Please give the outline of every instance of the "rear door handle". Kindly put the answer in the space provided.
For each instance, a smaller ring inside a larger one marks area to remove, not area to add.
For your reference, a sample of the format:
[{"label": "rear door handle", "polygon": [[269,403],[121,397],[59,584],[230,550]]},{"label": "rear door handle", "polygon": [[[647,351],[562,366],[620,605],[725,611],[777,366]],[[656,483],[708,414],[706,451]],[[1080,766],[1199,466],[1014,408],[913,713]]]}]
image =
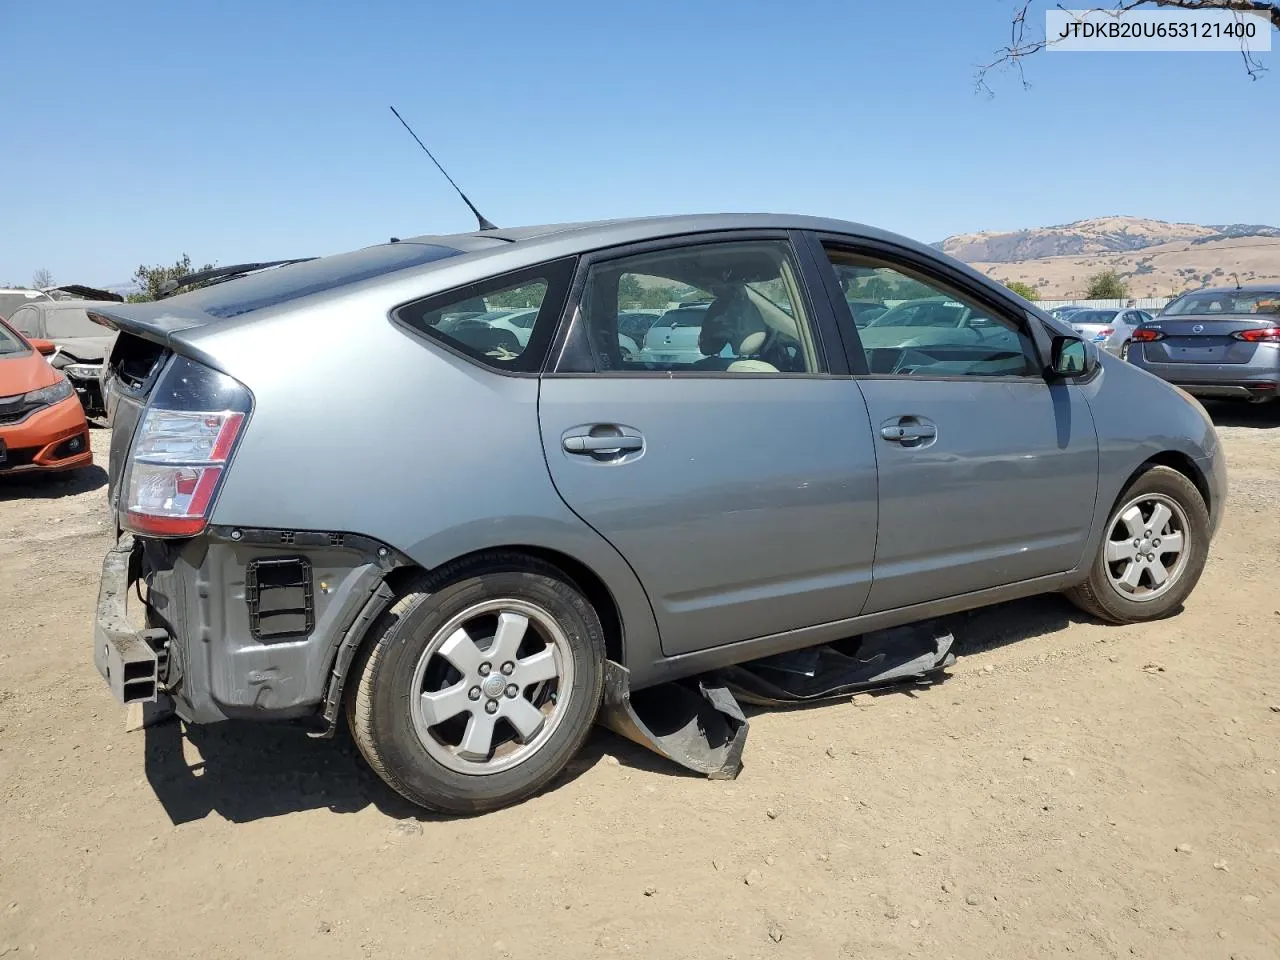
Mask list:
[{"label": "rear door handle", "polygon": [[910,445],[936,438],[937,434],[936,427],[931,423],[919,420],[912,417],[903,417],[883,424],[880,431],[882,438],[888,441]]},{"label": "rear door handle", "polygon": [[643,438],[635,435],[622,434],[610,436],[586,435],[577,434],[564,437],[562,441],[563,448],[566,452],[578,454],[608,453],[640,450],[643,446]]}]

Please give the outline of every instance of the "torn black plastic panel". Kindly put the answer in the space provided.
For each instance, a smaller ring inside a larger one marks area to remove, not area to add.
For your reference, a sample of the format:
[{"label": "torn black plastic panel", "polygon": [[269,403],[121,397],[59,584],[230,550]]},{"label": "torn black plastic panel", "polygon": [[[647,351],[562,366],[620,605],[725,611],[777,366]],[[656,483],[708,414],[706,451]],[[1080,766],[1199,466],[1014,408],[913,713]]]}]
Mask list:
[{"label": "torn black plastic panel", "polygon": [[937,630],[934,624],[925,622],[868,633],[846,644],[831,644],[760,659],[725,669],[719,673],[727,687],[742,701],[765,706],[794,704],[843,697],[858,691],[908,682],[919,682],[956,662],[951,650],[955,637]]},{"label": "torn black plastic panel", "polygon": [[688,769],[715,779],[734,779],[740,771],[749,724],[737,700],[764,706],[790,705],[846,696],[855,692],[907,682],[922,682],[954,663],[953,637],[927,622],[870,633],[843,643],[820,646],[750,661],[695,680],[663,684],[631,694],[628,669],[611,661],[606,661],[605,694],[599,721],[610,729]]},{"label": "torn black plastic panel", "polygon": [[631,694],[628,669],[611,661],[606,661],[604,700],[598,720],[608,728],[688,769],[714,779],[734,779],[741,768],[741,759],[749,723],[731,693],[712,678],[698,679],[696,689],[681,682],[667,683]]}]

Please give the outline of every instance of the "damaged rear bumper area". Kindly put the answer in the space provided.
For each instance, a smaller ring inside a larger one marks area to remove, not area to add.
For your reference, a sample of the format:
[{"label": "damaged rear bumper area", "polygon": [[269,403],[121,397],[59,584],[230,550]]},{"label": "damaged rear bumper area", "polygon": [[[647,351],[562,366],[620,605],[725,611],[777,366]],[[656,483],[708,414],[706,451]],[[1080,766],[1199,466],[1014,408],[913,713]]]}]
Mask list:
[{"label": "damaged rear bumper area", "polygon": [[[337,714],[341,677],[368,623],[384,609],[391,595],[383,583],[386,573],[405,562],[395,551],[367,538],[344,534],[211,528],[204,535],[186,540],[163,540],[122,535],[104,559],[94,630],[94,662],[119,703],[148,703],[167,693],[179,717],[191,723],[210,723],[232,718],[271,720],[312,718],[319,729],[330,730]],[[126,603],[135,591],[145,616],[130,618]]]}]

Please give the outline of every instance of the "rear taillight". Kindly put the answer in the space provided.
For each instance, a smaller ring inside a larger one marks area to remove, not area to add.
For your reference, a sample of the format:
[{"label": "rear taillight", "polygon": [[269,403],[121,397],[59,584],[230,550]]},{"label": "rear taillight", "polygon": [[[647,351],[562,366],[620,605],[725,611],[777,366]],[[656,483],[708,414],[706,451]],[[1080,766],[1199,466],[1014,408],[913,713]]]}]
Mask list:
[{"label": "rear taillight", "polygon": [[1233,332],[1231,336],[1239,340],[1254,343],[1280,343],[1280,327],[1272,326],[1273,327],[1260,328]]},{"label": "rear taillight", "polygon": [[1111,337],[1115,332],[1113,328],[1105,328],[1100,330],[1099,330],[1096,336],[1103,338]]},{"label": "rear taillight", "polygon": [[1140,328],[1133,331],[1131,336],[1131,340],[1137,342],[1151,342],[1160,340],[1164,338],[1164,334],[1157,330],[1146,328]]},{"label": "rear taillight", "polygon": [[126,500],[124,525],[134,532],[155,536],[181,537],[197,535],[204,529],[228,463],[238,441],[251,408],[249,390],[231,377],[182,357],[177,357],[161,378],[134,437],[124,488]]}]

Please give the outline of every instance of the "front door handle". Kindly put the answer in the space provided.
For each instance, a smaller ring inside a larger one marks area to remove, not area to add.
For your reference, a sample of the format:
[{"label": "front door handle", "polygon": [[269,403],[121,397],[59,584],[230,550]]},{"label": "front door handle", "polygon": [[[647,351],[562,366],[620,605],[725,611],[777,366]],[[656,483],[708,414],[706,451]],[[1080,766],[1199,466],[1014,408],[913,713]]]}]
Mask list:
[{"label": "front door handle", "polygon": [[607,458],[621,458],[625,455],[638,453],[644,449],[644,439],[640,432],[634,428],[617,424],[600,423],[579,425],[562,434],[562,449],[568,453],[590,456],[596,459]]},{"label": "front door handle", "polygon": [[881,427],[880,434],[885,440],[910,446],[934,439],[937,435],[937,429],[933,424],[914,417],[905,416],[885,423]]},{"label": "front door handle", "polygon": [[638,436],[623,435],[617,436],[584,436],[578,435],[565,437],[563,441],[563,447],[566,452],[575,453],[592,453],[640,450],[643,444],[642,438]]}]

